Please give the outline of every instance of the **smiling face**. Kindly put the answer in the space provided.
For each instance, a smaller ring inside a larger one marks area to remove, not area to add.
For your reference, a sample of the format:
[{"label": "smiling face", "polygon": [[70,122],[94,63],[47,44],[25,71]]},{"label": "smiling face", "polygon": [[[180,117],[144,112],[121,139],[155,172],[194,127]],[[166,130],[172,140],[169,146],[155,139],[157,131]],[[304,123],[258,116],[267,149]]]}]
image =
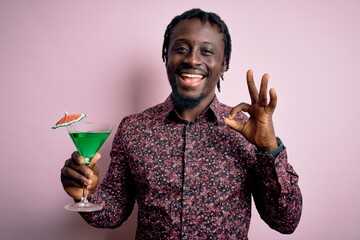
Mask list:
[{"label": "smiling face", "polygon": [[217,26],[207,22],[203,22],[197,18],[191,18],[179,22],[174,28],[170,38],[166,66],[168,77],[172,90],[175,106],[182,109],[189,109],[194,108],[203,102],[209,103],[214,98],[216,85],[220,78],[227,68],[226,62],[224,58],[224,47],[223,34],[218,30]]}]

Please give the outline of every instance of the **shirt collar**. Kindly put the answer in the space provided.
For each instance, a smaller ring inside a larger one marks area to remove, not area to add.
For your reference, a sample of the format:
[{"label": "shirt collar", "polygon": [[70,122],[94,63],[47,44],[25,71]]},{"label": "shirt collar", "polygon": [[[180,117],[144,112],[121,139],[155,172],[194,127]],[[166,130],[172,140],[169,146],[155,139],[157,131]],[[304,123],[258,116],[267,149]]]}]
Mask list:
[{"label": "shirt collar", "polygon": [[[222,117],[220,109],[221,109],[221,104],[218,99],[215,94],[215,96],[208,108],[198,117],[197,121],[202,121],[204,120],[209,122],[213,122],[217,124]],[[164,116],[164,121],[176,122],[180,122],[187,123],[187,121],[182,119],[181,118],[175,110],[171,94],[170,94],[164,103],[164,111],[165,109]]]}]

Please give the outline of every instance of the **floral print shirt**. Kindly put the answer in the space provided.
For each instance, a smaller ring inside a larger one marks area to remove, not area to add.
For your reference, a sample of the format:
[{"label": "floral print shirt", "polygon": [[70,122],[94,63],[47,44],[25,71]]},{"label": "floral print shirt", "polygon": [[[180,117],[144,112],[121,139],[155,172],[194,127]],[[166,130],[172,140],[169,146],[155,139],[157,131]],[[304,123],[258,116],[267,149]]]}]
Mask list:
[{"label": "floral print shirt", "polygon": [[[170,95],[165,102],[148,109],[141,113],[125,117],[122,121],[115,136],[111,153],[111,162],[106,176],[95,192],[90,196],[90,201],[102,204],[104,208],[100,211],[81,214],[88,223],[96,227],[107,228],[117,228],[130,216],[136,200],[138,206],[138,221],[136,239],[241,239],[246,240],[250,223],[252,197],[263,220],[272,228],[282,233],[292,233],[298,224],[302,208],[302,197],[298,184],[298,176],[288,162],[285,148],[274,158],[271,154],[257,151],[255,146],[246,141],[243,136],[226,125],[222,119],[229,114],[231,108],[221,103],[215,97],[209,108],[193,122],[182,120],[175,112]],[[237,120],[242,122],[247,119],[246,115],[240,114]]]}]

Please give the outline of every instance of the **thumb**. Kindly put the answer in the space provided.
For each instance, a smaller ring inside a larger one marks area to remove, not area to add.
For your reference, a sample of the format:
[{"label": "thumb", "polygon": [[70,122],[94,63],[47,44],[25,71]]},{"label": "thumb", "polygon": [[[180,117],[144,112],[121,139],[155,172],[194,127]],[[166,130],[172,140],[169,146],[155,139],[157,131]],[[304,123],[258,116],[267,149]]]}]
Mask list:
[{"label": "thumb", "polygon": [[97,152],[94,156],[90,162],[88,166],[89,168],[93,168],[97,162],[101,157],[101,154]]}]

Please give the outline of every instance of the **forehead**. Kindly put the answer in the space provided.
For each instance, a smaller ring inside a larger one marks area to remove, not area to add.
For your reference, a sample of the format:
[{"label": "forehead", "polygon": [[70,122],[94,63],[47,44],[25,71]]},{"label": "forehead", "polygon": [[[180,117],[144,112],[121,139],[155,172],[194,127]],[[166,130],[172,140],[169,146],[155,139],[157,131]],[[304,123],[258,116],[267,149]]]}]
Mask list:
[{"label": "forehead", "polygon": [[206,42],[211,43],[215,45],[224,45],[223,37],[223,33],[220,32],[218,26],[214,24],[212,24],[208,21],[204,22],[197,18],[192,18],[190,19],[182,20],[175,26],[171,34],[170,43],[179,40],[185,40],[193,42]]}]

